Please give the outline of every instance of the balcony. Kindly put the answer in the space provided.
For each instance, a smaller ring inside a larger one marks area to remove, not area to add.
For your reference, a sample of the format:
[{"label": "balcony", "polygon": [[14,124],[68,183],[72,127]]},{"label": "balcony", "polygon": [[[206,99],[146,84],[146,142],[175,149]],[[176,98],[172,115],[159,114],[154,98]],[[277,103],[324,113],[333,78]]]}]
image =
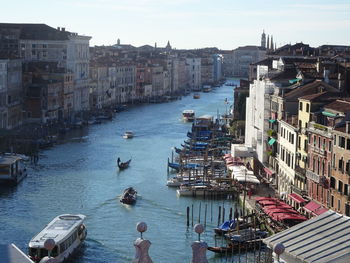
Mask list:
[{"label": "balcony", "polygon": [[301,189],[296,186],[292,185],[291,188],[293,193],[296,193],[300,195],[301,196],[305,196],[307,195],[307,191]]},{"label": "balcony", "polygon": [[321,178],[321,176],[309,170],[306,170],[306,177],[311,180],[317,183],[320,183],[321,179],[320,176]]}]

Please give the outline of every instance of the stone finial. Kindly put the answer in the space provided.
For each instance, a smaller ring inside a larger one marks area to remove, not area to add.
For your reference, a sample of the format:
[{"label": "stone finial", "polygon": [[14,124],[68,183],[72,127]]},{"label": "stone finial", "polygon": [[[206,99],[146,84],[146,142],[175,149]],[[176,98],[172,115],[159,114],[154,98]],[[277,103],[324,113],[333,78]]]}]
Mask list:
[{"label": "stone finial", "polygon": [[138,232],[140,232],[141,236],[141,240],[143,238],[142,236],[143,232],[146,232],[147,230],[147,224],[144,222],[139,222],[138,224],[137,222],[136,228]]},{"label": "stone finial", "polygon": [[281,243],[276,243],[273,247],[273,252],[277,255],[277,259],[279,263],[280,261],[280,255],[283,254],[283,253],[285,249],[284,245]]},{"label": "stone finial", "polygon": [[44,243],[44,248],[49,251],[51,251],[55,246],[56,245],[54,239],[46,239]]},{"label": "stone finial", "polygon": [[143,239],[142,234],[142,233],[147,231],[147,224],[144,222],[138,222],[136,226],[137,231],[140,232],[141,236],[141,238],[138,238],[134,243],[134,244],[136,251],[135,259],[131,262],[134,263],[153,263],[153,262],[148,254],[148,251],[151,244],[152,243],[148,240]]},{"label": "stone finial", "polygon": [[278,255],[280,255],[284,252],[285,248],[283,244],[281,243],[276,243],[273,247],[273,252]]},{"label": "stone finial", "polygon": [[200,241],[200,233],[201,235],[204,231],[204,228],[202,224],[197,224],[194,226],[194,230],[198,235],[198,241]]}]

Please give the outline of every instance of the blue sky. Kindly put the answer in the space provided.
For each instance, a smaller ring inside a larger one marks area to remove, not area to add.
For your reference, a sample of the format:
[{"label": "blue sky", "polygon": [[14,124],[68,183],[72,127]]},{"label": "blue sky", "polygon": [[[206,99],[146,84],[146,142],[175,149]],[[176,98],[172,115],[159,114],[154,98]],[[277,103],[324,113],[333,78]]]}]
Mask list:
[{"label": "blue sky", "polygon": [[230,50],[243,45],[259,45],[263,28],[267,34],[272,34],[278,46],[302,41],[316,47],[322,44],[333,44],[350,45],[350,0],[344,0],[201,0],[49,0],[14,0],[1,2],[1,22],[20,23],[45,23],[53,27],[64,27],[69,31],[92,36],[91,45],[115,44],[119,37],[122,43],[138,46],[145,44],[165,46],[168,40],[174,48],[189,48],[216,47]]}]

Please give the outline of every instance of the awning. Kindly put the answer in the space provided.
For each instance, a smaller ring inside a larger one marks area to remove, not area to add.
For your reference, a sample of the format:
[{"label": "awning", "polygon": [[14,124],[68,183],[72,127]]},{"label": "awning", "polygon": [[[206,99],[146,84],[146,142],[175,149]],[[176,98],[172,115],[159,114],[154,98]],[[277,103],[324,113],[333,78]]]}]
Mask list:
[{"label": "awning", "polygon": [[272,123],[276,122],[276,119],[270,119],[269,122]]},{"label": "awning", "polygon": [[276,141],[276,139],[272,138],[268,141],[269,146],[270,145],[273,145]]},{"label": "awning", "polygon": [[265,173],[271,176],[275,173],[270,170],[271,169],[265,168],[264,168],[262,169],[266,172]]},{"label": "awning", "polygon": [[303,203],[307,201],[299,195],[295,193],[290,193],[292,194],[287,195],[296,202],[300,204],[301,203]]},{"label": "awning", "polygon": [[323,207],[321,207],[317,209],[313,212],[313,214],[318,215],[320,215],[326,212],[327,211],[329,210]]},{"label": "awning", "polygon": [[335,117],[337,114],[325,111],[323,111],[322,114],[329,117]]},{"label": "awning", "polygon": [[303,207],[304,209],[305,210],[309,212],[313,212],[321,207],[322,206],[313,201],[311,201]]},{"label": "awning", "polygon": [[300,80],[302,80],[300,78],[297,78],[289,80],[290,85],[291,84],[294,84]]}]

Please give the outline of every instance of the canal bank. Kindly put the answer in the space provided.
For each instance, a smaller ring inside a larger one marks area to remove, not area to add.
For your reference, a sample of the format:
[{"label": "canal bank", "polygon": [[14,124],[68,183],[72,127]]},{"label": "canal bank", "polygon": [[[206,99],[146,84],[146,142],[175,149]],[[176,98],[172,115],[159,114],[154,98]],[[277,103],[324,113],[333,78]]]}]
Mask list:
[{"label": "canal bank", "polygon": [[[172,148],[182,143],[191,124],[182,122],[181,114],[184,109],[193,109],[198,116],[206,114],[216,115],[225,113],[227,106],[225,99],[231,100],[233,91],[231,87],[221,87],[209,93],[201,93],[201,99],[195,100],[190,96],[177,101],[167,103],[139,106],[120,113],[110,122],[94,125],[78,131],[66,138],[65,143],[41,152],[42,157],[37,165],[28,168],[29,175],[21,184],[14,188],[1,188],[0,196],[1,200],[0,231],[4,243],[14,243],[26,252],[28,241],[58,214],[69,213],[81,213],[87,215],[88,236],[84,246],[76,256],[74,262],[82,263],[89,262],[129,262],[133,259],[135,251],[132,243],[139,235],[135,229],[136,222],[145,221],[148,225],[148,230],[144,236],[152,242],[150,254],[154,262],[169,262],[169,252],[177,257],[172,262],[190,262],[192,241],[197,239],[197,235],[186,224],[186,206],[194,207],[194,223],[199,222],[199,206],[202,206],[201,217],[203,221],[205,205],[213,211],[211,216],[207,218],[207,228],[201,237],[209,244],[214,244],[212,229],[217,226],[218,206],[225,207],[227,211],[237,205],[230,200],[222,199],[177,198],[175,189],[170,189],[165,186],[167,178],[166,164]],[[120,205],[119,197],[123,190],[131,185],[138,191],[140,198],[134,207]],[[123,161],[132,158],[129,169],[118,171],[116,160],[119,156]],[[126,140],[121,137],[127,129],[133,131],[134,139]],[[209,262],[225,262],[221,259],[207,252]]]}]

